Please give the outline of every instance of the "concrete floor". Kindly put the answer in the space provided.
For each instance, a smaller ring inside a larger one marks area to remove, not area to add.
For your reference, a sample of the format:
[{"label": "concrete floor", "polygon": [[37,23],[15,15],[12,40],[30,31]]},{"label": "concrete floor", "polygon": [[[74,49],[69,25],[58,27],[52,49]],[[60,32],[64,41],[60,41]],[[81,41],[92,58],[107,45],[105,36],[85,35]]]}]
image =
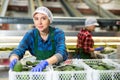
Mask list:
[{"label": "concrete floor", "polygon": [[9,73],[8,72],[10,71],[7,70],[1,70],[0,73],[0,80],[10,80],[8,79],[9,75],[8,77]]}]

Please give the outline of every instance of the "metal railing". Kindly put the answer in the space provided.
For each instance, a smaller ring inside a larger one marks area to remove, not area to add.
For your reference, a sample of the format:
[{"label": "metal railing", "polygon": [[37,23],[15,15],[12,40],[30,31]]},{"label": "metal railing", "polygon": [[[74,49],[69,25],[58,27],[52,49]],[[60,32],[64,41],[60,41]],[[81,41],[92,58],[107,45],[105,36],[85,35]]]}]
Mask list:
[{"label": "metal railing", "polygon": [[[75,17],[54,17],[53,22],[52,24],[55,25],[55,24],[60,25],[84,25],[85,18]],[[0,17],[0,24],[5,24],[3,23],[12,24],[33,24],[33,19],[31,18],[24,18],[10,17]],[[120,26],[120,19],[97,19],[99,24],[101,25],[99,26]]]}]

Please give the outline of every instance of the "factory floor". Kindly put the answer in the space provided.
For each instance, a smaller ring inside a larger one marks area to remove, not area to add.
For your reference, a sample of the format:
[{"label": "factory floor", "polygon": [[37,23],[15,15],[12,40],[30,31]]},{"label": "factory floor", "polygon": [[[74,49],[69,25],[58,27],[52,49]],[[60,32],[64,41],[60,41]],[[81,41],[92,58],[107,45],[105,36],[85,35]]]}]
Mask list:
[{"label": "factory floor", "polygon": [[0,80],[9,80],[8,77],[8,72],[10,71],[6,70],[2,70],[1,72],[0,70]]}]

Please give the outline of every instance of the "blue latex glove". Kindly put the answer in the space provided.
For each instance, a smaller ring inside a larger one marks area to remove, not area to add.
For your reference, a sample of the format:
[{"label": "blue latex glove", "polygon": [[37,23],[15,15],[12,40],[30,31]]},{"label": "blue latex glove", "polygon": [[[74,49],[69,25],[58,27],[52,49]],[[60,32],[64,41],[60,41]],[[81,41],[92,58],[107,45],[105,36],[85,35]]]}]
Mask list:
[{"label": "blue latex glove", "polygon": [[104,47],[99,47],[94,49],[96,50],[94,51],[100,51],[104,50]]},{"label": "blue latex glove", "polygon": [[9,66],[11,70],[12,68],[12,71],[14,67],[17,62],[17,59],[13,59],[10,63]]},{"label": "blue latex glove", "polygon": [[30,70],[33,72],[40,72],[47,67],[45,66],[48,66],[48,62],[46,60],[42,60],[40,63]]}]

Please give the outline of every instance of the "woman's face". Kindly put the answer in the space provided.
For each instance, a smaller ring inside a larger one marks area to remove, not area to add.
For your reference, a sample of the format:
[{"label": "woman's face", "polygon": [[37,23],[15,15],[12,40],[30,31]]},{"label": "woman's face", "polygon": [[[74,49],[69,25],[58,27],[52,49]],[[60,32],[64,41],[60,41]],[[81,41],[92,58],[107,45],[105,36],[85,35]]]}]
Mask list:
[{"label": "woman's face", "polygon": [[96,26],[94,25],[92,25],[87,28],[91,31],[94,31]]},{"label": "woman's face", "polygon": [[40,13],[36,13],[33,18],[35,27],[41,32],[45,32],[48,31],[48,28],[50,24],[50,22],[48,18],[45,14]]}]

